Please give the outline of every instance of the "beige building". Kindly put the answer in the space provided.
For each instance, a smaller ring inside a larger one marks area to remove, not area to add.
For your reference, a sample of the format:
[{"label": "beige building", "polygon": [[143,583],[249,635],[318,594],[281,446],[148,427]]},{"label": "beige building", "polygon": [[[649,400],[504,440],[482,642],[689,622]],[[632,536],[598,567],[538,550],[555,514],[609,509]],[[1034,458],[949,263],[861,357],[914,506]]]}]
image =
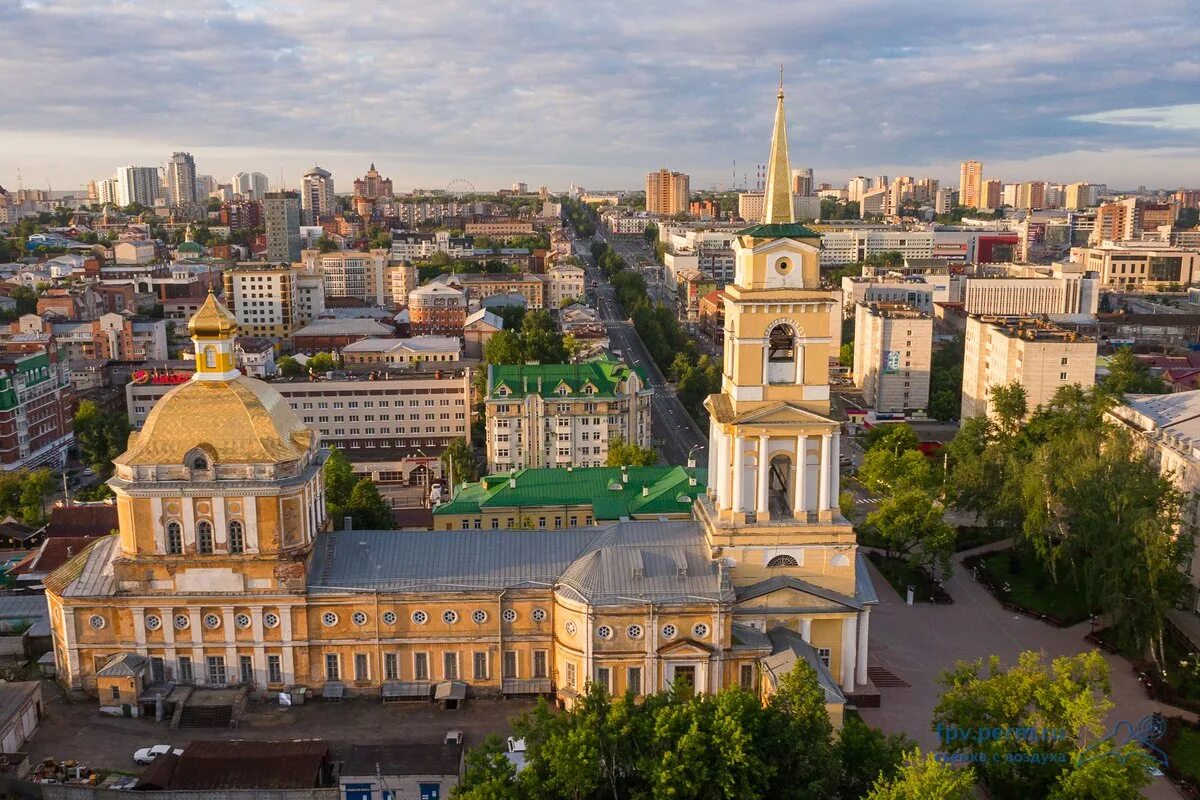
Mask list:
[{"label": "beige building", "polygon": [[504,219],[465,223],[465,235],[470,236],[482,235],[492,238],[498,238],[530,235],[534,232],[533,222],[513,219]]},{"label": "beige building", "polygon": [[290,339],[295,330],[304,324],[298,308],[298,277],[302,273],[291,265],[242,264],[223,270],[224,301],[230,311],[237,317],[240,335],[268,338],[276,342]]},{"label": "beige building", "polygon": [[1003,181],[996,179],[986,179],[981,181],[981,208],[996,209],[1002,205],[1002,201]]},{"label": "beige building", "polygon": [[932,350],[933,320],[931,314],[901,303],[864,303],[856,306],[854,348],[854,383],[862,390],[866,405],[881,415],[923,415],[928,407]]},{"label": "beige building", "polygon": [[334,251],[325,253],[315,250],[302,251],[301,259],[305,273],[322,275],[326,297],[353,297],[372,305],[385,306],[393,301],[395,287],[391,276],[390,249],[375,249],[368,252],[352,251]]},{"label": "beige building", "polygon": [[1070,210],[1080,210],[1097,205],[1096,186],[1086,183],[1078,182],[1069,184],[1065,187],[1064,208]]},{"label": "beige building", "polygon": [[968,161],[960,163],[960,180],[958,201],[961,206],[972,208],[982,208],[980,193],[983,181],[983,166],[981,162],[975,161]]},{"label": "beige building", "polygon": [[583,297],[585,293],[585,273],[584,268],[570,264],[556,264],[544,275],[547,308],[556,311],[569,302],[573,302]]},{"label": "beige building", "polygon": [[457,337],[419,336],[410,338],[369,338],[348,344],[340,350],[345,365],[386,364],[391,365],[428,362],[446,363],[460,360],[461,343]]},{"label": "beige building", "polygon": [[545,308],[545,283],[540,276],[529,274],[495,273],[482,273],[480,274],[459,274],[439,276],[431,283],[441,282],[448,286],[460,289],[466,293],[468,305],[475,306],[485,299],[495,295],[518,294],[524,298],[527,310],[539,310]]},{"label": "beige building", "polygon": [[390,270],[390,279],[391,299],[392,305],[400,307],[407,306],[409,294],[418,287],[418,277],[417,268],[409,262],[392,263]]},{"label": "beige building", "polygon": [[1098,312],[1100,282],[1098,274],[1077,263],[1059,263],[1047,270],[1042,267],[1030,267],[1022,269],[1023,275],[1008,277],[968,277],[963,280],[963,301],[965,313],[976,315],[1074,317],[1092,317]]},{"label": "beige building", "polygon": [[664,168],[656,172],[648,173],[646,180],[646,209],[648,213],[669,216],[686,213],[689,207],[690,193],[690,180],[687,174],[670,171]]},{"label": "beige building", "polygon": [[[761,222],[764,217],[766,200],[764,191],[753,191],[751,192],[739,192],[738,197],[738,217],[749,223]],[[793,193],[792,197],[794,217],[798,219],[818,219],[820,215],[820,197]]]},{"label": "beige building", "polygon": [[1102,286],[1109,290],[1147,290],[1160,289],[1169,285],[1188,286],[1200,280],[1200,250],[1168,246],[1160,242],[1106,241],[1096,246],[1072,248],[1071,260],[1086,269],[1097,273]]},{"label": "beige building", "polygon": [[1049,401],[1060,387],[1071,385],[1090,387],[1095,383],[1097,345],[1094,339],[1041,322],[1028,319],[1012,322],[1011,318],[970,316],[967,320],[965,340],[961,415],[962,419],[993,413],[990,390],[996,387],[1018,382],[1025,390],[1028,412],[1032,413],[1039,405]]},{"label": "beige building", "polygon": [[[242,685],[259,696],[301,684],[326,694],[427,698],[462,681],[472,694],[550,694],[567,707],[593,682],[616,694],[646,695],[676,684],[704,693],[738,685],[766,697],[797,662],[811,664],[833,723],[839,726],[847,696],[868,685],[869,612],[878,599],[849,524],[838,511],[838,424],[828,417],[828,317],[838,300],[819,286],[819,237],[769,203],[766,224],[744,230],[738,240],[738,281],[727,289],[727,351],[723,391],[707,399],[711,415],[709,466],[718,483],[694,501],[694,520],[638,521],[562,530],[330,531],[324,508],[321,437],[302,422],[272,386],[241,375],[233,367],[234,318],[212,301],[191,321],[200,372],[163,399],[114,465],[119,534],[101,538],[45,579],[58,679],[67,689],[96,693],[107,687],[98,676],[115,664],[139,711],[154,703],[136,690],[150,680],[204,687]],[[767,187],[788,180],[781,91]]]}]

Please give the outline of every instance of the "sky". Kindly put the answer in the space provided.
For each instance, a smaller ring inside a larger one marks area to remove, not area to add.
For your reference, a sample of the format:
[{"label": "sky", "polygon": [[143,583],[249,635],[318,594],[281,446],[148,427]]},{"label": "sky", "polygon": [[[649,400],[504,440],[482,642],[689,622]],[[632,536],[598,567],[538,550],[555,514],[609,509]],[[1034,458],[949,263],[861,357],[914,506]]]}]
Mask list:
[{"label": "sky", "polygon": [[72,190],[125,164],[162,165],[176,149],[193,153],[199,172],[226,181],[236,171],[259,171],[294,188],[305,169],[317,164],[333,172],[337,191],[348,191],[372,161],[399,191],[469,184],[482,192],[523,181],[534,187],[636,188],[647,172],[663,167],[690,173],[694,190],[755,183],[755,165],[766,161],[780,64],[784,64],[792,167],[813,166],[817,180],[841,185],[853,174],[933,176],[956,185],[960,160],[983,160],[985,178],[1102,182],[1114,187],[1200,185],[1200,10],[1189,0],[1006,0],[992,3],[877,0],[678,0],[674,2],[379,0],[0,0],[0,186],[47,187]]}]

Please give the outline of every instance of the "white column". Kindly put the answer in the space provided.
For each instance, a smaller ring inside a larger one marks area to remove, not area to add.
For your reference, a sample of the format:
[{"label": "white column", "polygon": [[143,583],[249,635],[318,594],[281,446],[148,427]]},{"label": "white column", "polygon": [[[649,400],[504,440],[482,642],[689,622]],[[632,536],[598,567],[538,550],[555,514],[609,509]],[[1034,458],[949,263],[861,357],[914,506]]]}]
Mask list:
[{"label": "white column", "polygon": [[824,511],[830,508],[830,478],[831,434],[827,432],[822,435],[819,472],[820,476],[819,485],[819,500],[818,511]]},{"label": "white column", "polygon": [[[292,640],[291,607],[279,607],[281,638],[283,646],[282,655],[282,662],[283,680],[285,684],[294,684],[296,681]],[[434,666],[430,664],[431,672]]]},{"label": "white column", "polygon": [[[723,431],[717,430],[718,452],[718,462],[716,475],[717,485],[717,506],[721,509],[732,508],[730,487],[731,475],[730,437]],[[712,475],[709,480],[713,480]]]},{"label": "white column", "polygon": [[856,658],[856,619],[853,615],[843,619],[841,666],[841,682],[843,691],[853,691],[854,685]]},{"label": "white column", "polygon": [[858,625],[858,632],[856,682],[864,686],[867,682],[868,635],[870,607],[866,606],[860,615]]},{"label": "white column", "polygon": [[709,495],[712,496],[715,492],[715,485],[717,473],[718,456],[716,444],[717,438],[717,427],[715,423],[710,423],[708,434],[708,485]]},{"label": "white column", "polygon": [[267,688],[266,658],[264,642],[263,606],[250,606],[251,629],[254,651],[254,674],[256,687]]},{"label": "white column", "polygon": [[190,497],[183,497],[181,501],[183,513],[183,535],[184,551],[186,554],[189,543],[195,552],[196,548],[197,541],[196,536],[195,522],[194,499]]},{"label": "white column", "polygon": [[799,435],[796,443],[797,455],[794,461],[794,490],[793,503],[795,515],[798,519],[806,519],[807,506],[806,489],[806,462],[807,436]]},{"label": "white column", "polygon": [[840,493],[840,431],[833,433],[832,442],[831,473],[831,488],[830,493],[833,505],[838,507],[838,501]]},{"label": "white column", "polygon": [[797,385],[804,385],[804,373],[805,349],[803,345],[795,344],[795,370],[794,383]]},{"label": "white column", "polygon": [[769,343],[762,346],[761,365],[761,370],[762,376],[761,383],[765,386],[769,384]]},{"label": "white column", "polygon": [[801,621],[801,635],[803,640],[807,643],[811,644],[811,630],[812,622],[811,618],[803,618]]},{"label": "white column", "polygon": [[734,451],[732,455],[732,491],[733,495],[731,505],[732,510],[736,512],[744,512],[744,493],[745,473],[744,460],[745,438],[739,435],[734,437]]},{"label": "white column", "polygon": [[231,605],[221,608],[222,622],[222,629],[225,639],[226,683],[235,683],[240,682],[240,665],[235,640],[236,630],[234,620],[234,613]]},{"label": "white column", "polygon": [[769,501],[769,436],[759,436],[758,448],[757,493],[756,512],[764,519],[769,517],[768,505]]}]

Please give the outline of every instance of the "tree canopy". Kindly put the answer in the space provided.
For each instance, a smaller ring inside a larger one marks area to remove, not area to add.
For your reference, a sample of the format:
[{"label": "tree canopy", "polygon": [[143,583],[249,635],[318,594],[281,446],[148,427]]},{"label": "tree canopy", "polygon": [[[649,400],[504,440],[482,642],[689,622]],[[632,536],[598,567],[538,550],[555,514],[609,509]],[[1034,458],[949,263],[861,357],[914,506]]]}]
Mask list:
[{"label": "tree canopy", "polygon": [[113,472],[113,460],[124,451],[128,443],[130,426],[127,415],[118,411],[103,411],[92,400],[84,400],[78,406],[74,419],[74,432],[81,460],[103,480],[111,476]]},{"label": "tree canopy", "polygon": [[627,442],[617,439],[610,442],[607,455],[606,466],[610,467],[631,466],[652,466],[658,463],[658,454],[654,449],[642,447],[634,443]]}]

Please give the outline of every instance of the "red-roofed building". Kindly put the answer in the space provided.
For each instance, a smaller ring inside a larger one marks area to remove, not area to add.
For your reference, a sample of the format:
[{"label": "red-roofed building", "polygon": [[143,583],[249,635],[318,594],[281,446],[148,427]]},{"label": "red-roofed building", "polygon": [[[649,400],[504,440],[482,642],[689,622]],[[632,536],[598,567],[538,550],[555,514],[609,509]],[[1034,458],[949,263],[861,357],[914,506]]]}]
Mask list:
[{"label": "red-roofed building", "polygon": [[19,587],[40,586],[43,579],[53,571],[81,552],[97,538],[89,536],[75,537],[66,536],[45,539],[39,547],[10,569],[7,574],[16,578]]},{"label": "red-roofed building", "polygon": [[115,505],[104,503],[92,503],[88,504],[76,504],[68,506],[57,505],[52,508],[46,531],[46,538],[63,537],[93,537],[106,535],[119,528],[117,509]]}]

